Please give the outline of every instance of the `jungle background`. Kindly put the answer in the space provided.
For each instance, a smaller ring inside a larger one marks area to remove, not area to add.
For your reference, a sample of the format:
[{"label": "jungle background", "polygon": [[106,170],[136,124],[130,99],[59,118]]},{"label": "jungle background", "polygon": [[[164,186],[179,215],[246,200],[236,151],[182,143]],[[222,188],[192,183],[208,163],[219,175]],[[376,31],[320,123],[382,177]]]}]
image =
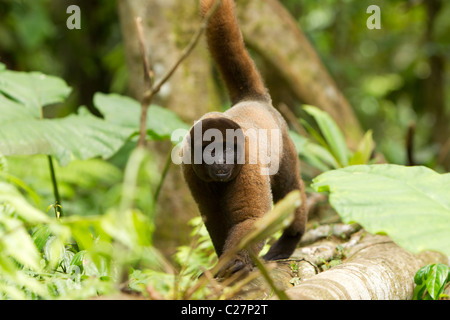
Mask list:
[{"label": "jungle background", "polygon": [[[237,1],[238,16],[246,43],[269,88],[273,101],[294,128],[299,124],[291,119],[310,119],[311,115],[302,108],[304,104],[313,105],[329,113],[342,131],[349,148],[355,149],[367,130],[372,130],[375,147],[373,154],[377,161],[405,165],[424,165],[440,173],[448,172],[450,165],[450,73],[449,69],[450,47],[450,2],[437,0],[386,1],[330,0],[323,1],[271,0],[266,2],[250,1]],[[138,0],[134,1],[119,0],[75,1],[47,0],[32,1],[7,0],[0,2],[0,61],[9,70],[29,72],[37,71],[64,79],[72,90],[66,101],[44,108],[44,117],[50,119],[64,117],[84,106],[94,115],[102,116],[93,99],[98,92],[128,96],[140,101],[145,90],[141,56],[134,18],[138,15],[143,18],[146,50],[157,80],[171,67],[200,25],[197,1]],[[167,162],[173,143],[156,139],[149,143],[152,161],[148,166],[146,175],[141,175],[137,201],[142,212],[150,212],[154,222],[153,243],[170,261],[179,246],[190,244],[191,227],[188,222],[199,214],[181,177],[179,166]],[[95,159],[85,162],[75,162],[56,168],[64,215],[75,217],[97,215],[117,203],[128,158],[137,141],[128,141],[116,154],[107,160]],[[152,102],[173,112],[185,123],[190,125],[205,112],[226,109],[229,105],[225,92],[202,39],[161,90]],[[7,157],[9,172],[18,177],[33,190],[43,212],[55,201],[45,156]],[[81,29],[67,29],[66,22],[70,15],[66,10],[73,3],[81,8]],[[381,29],[369,29],[366,24],[370,14],[365,11],[372,4],[381,8]],[[301,170],[307,186],[322,171],[306,162]],[[157,197],[148,197],[157,188]]]}]

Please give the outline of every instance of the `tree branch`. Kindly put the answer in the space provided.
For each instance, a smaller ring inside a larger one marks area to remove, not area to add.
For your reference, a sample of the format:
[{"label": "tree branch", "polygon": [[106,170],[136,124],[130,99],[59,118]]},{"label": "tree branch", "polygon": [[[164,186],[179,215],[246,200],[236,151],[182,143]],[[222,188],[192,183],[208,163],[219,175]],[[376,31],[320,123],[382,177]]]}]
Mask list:
[{"label": "tree branch", "polygon": [[[289,299],[296,300],[399,300],[412,299],[414,290],[414,275],[422,266],[432,263],[447,263],[447,257],[439,253],[429,251],[415,255],[398,246],[388,236],[374,235],[359,231],[352,236],[348,242],[342,243],[335,243],[331,241],[326,241],[299,248],[294,253],[290,259],[277,261],[278,267],[271,270],[270,275],[281,289],[285,289],[285,293]],[[234,299],[246,299],[249,293],[259,298],[267,297],[272,289],[262,284],[262,279],[256,278],[255,282]],[[341,258],[342,263],[317,274],[319,265]],[[297,269],[295,277],[291,274]],[[337,253],[338,245],[341,251]]]},{"label": "tree branch", "polygon": [[221,0],[217,0],[214,5],[204,18],[200,27],[190,41],[174,64],[162,78],[153,86],[152,83],[152,78],[153,72],[147,70],[150,70],[150,66],[146,58],[146,51],[144,45],[144,37],[141,23],[142,19],[140,17],[136,18],[136,22],[140,45],[144,68],[145,90],[142,102],[142,109],[140,123],[140,133],[138,147],[145,147],[146,125],[147,110],[154,96],[158,93],[165,82],[167,82],[178,67],[190,54],[195,47],[206,28],[209,20],[221,3]]},{"label": "tree branch", "polygon": [[[138,35],[138,39],[143,63],[144,75],[144,87],[146,91],[152,90],[153,86],[153,81],[154,73],[148,60],[146,51],[145,47],[144,36],[142,25],[142,18],[138,16],[135,20],[136,27]],[[145,138],[146,136],[146,125],[147,113],[151,100],[146,100],[145,95],[141,102],[140,132],[139,137],[138,144],[139,148],[145,146],[146,142]]]}]

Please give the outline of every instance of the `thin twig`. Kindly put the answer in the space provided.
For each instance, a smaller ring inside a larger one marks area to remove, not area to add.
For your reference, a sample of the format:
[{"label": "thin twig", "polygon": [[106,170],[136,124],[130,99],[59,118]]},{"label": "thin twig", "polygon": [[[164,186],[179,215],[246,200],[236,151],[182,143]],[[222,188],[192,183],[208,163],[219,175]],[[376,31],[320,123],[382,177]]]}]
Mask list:
[{"label": "thin twig", "polygon": [[[144,36],[142,25],[142,18],[138,16],[135,20],[141,54],[143,63],[144,75],[144,85],[145,91],[152,90],[153,86],[153,72],[149,63],[145,47]],[[138,145],[140,147],[144,147],[146,143],[145,136],[146,138],[146,129],[147,113],[149,105],[150,105],[151,99],[147,100],[145,95],[141,102],[140,132],[139,136]]]},{"label": "thin twig", "polygon": [[164,83],[170,78],[177,68],[189,55],[195,47],[206,28],[209,20],[218,7],[222,0],[218,0],[208,13],[204,18],[200,27],[192,38],[187,46],[182,52],[180,56],[174,65],[168,71],[164,77],[160,80],[157,83],[150,92],[146,92],[145,97],[151,100],[156,93],[158,93]]},{"label": "thin twig", "polygon": [[138,147],[145,146],[146,126],[147,109],[154,96],[159,92],[164,83],[168,81],[178,67],[189,55],[195,47],[206,28],[209,20],[221,3],[221,0],[218,0],[205,16],[200,27],[190,41],[186,48],[182,52],[180,56],[175,63],[161,79],[153,86],[151,81],[153,73],[148,71],[149,69],[149,64],[146,60],[146,53],[144,43],[144,37],[140,18],[136,19],[137,30],[140,43],[141,53],[143,57],[143,62],[145,70],[144,72],[144,76],[146,84],[144,95],[142,101],[142,108],[140,124],[140,135],[138,145]]},{"label": "thin twig", "polygon": [[281,262],[301,262],[303,261],[307,263],[312,266],[315,270],[316,274],[320,273],[321,271],[319,267],[313,262],[305,258],[290,258],[286,259],[278,260]]},{"label": "thin twig", "polygon": [[407,165],[409,166],[413,166],[415,165],[414,152],[414,145],[415,127],[415,123],[411,123],[408,128],[406,139],[406,147],[407,161]]},{"label": "thin twig", "polygon": [[307,131],[304,129],[300,122],[292,111],[286,104],[282,103],[278,104],[278,109],[280,112],[285,118],[292,126],[296,133],[297,133],[303,136],[307,137],[308,135]]},{"label": "thin twig", "polygon": [[144,74],[144,78],[145,88],[150,88],[150,90],[153,86],[154,73],[150,63],[149,64],[148,56],[146,51],[145,46],[144,34],[142,24],[142,18],[138,16],[135,20],[136,28],[138,33],[138,37],[139,45],[143,62]]},{"label": "thin twig", "polygon": [[159,195],[164,181],[166,177],[170,166],[172,162],[171,152],[169,152],[169,154],[166,160],[160,180],[155,192],[154,197],[154,202],[156,203],[158,200]]},{"label": "thin twig", "polygon": [[209,288],[213,291],[212,294],[206,299],[211,299],[219,297],[222,293],[224,288],[213,276],[208,270],[204,270],[206,271],[202,274],[208,279],[209,284]]}]

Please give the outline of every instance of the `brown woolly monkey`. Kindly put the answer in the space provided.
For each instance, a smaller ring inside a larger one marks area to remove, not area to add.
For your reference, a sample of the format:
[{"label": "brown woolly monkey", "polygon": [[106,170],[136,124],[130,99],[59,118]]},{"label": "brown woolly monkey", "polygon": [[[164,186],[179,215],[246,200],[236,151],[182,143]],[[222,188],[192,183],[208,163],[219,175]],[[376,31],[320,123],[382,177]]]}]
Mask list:
[{"label": "brown woolly monkey", "polygon": [[[210,18],[206,31],[207,40],[210,51],[219,69],[230,96],[232,107],[224,113],[212,112],[205,115],[192,127],[185,141],[189,161],[183,161],[183,172],[185,179],[198,206],[212,240],[216,253],[220,257],[231,248],[237,245],[253,226],[254,222],[270,210],[272,205],[294,190],[300,190],[303,198],[302,205],[296,209],[294,220],[264,257],[267,260],[288,258],[296,247],[304,231],[307,217],[305,206],[305,198],[296,150],[289,136],[286,123],[279,113],[271,104],[271,99],[260,75],[246,49],[237,23],[233,0],[222,0],[220,5]],[[218,276],[229,275],[241,270],[248,271],[252,269],[253,262],[247,250],[242,250],[219,272]],[[204,17],[214,5],[215,0],[200,0],[201,12]],[[257,255],[263,247],[264,241],[248,249]],[[270,158],[269,162],[263,159],[262,154]]]}]

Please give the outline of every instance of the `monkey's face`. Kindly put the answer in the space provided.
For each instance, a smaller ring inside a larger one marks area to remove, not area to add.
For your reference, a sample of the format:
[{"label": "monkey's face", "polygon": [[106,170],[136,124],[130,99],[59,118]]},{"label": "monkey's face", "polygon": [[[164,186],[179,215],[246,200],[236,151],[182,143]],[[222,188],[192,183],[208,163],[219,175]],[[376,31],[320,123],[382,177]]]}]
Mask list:
[{"label": "monkey's face", "polygon": [[[192,129],[190,133],[191,144],[191,158],[194,172],[202,180],[208,182],[227,182],[233,180],[239,173],[245,160],[245,143],[242,131],[236,123],[226,118],[216,118],[199,121]],[[227,130],[231,130],[227,135]]]},{"label": "monkey's face", "polygon": [[[238,151],[237,145],[233,145],[233,147],[227,146],[225,142],[221,148],[212,148],[211,152],[208,155],[208,146],[205,147],[203,153],[205,161],[203,165],[204,169],[209,177],[212,181],[225,182],[229,181],[235,178],[239,172],[241,167],[238,163]],[[208,157],[210,157],[210,161],[208,161]]]},{"label": "monkey's face", "polygon": [[243,163],[242,160],[243,157],[242,152],[244,152],[237,143],[231,143],[221,142],[219,143],[212,143],[203,145],[201,149],[202,155],[202,162],[200,163],[193,161],[193,170],[200,179],[207,182],[227,182],[236,178],[240,171]]}]

